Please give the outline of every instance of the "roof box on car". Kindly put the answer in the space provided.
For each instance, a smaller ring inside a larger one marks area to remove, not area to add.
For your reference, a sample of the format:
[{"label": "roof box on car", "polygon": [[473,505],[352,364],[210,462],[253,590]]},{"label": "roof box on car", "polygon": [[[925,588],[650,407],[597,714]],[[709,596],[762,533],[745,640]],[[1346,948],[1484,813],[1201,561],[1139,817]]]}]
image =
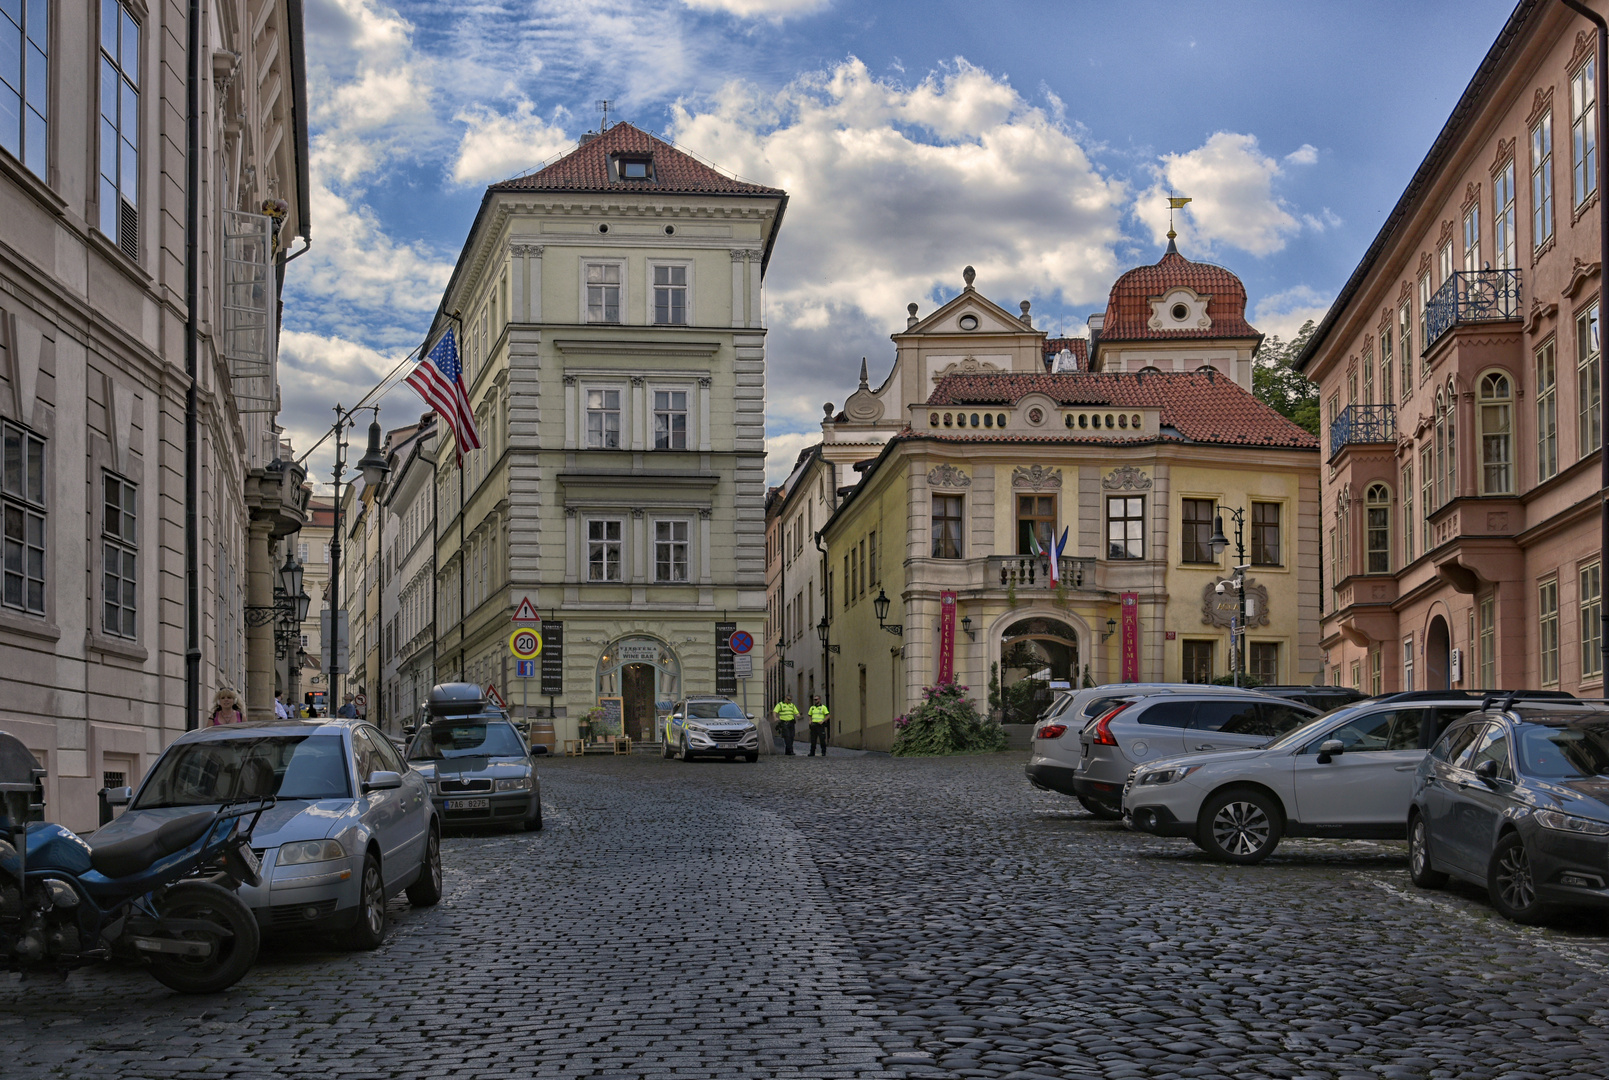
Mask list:
[{"label": "roof box on car", "polygon": [[490,703],[479,686],[472,683],[443,683],[432,688],[427,699],[427,709],[431,716],[436,717],[471,715],[492,711]]}]

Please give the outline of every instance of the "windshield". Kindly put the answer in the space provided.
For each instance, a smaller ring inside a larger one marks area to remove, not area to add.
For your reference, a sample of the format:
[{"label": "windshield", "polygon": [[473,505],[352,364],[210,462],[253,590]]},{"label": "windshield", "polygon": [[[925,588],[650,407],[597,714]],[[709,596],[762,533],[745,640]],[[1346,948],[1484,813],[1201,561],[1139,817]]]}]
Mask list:
[{"label": "windshield", "polygon": [[292,735],[205,741],[176,745],[160,759],[131,809],[212,805],[239,799],[272,795],[282,799],[322,799],[351,797],[346,754],[340,735]]},{"label": "windshield", "polygon": [[420,730],[409,751],[409,760],[441,760],[469,757],[522,757],[526,755],[525,746],[514,728],[505,721],[470,721],[466,722],[435,722]]},{"label": "windshield", "polygon": [[731,702],[703,701],[692,701],[687,703],[686,710],[687,717],[693,719],[728,719],[747,720],[746,715],[739,706]]},{"label": "windshield", "polygon": [[1521,773],[1545,779],[1567,779],[1609,775],[1609,724],[1599,723],[1559,728],[1537,725],[1525,725],[1519,729],[1519,741]]}]

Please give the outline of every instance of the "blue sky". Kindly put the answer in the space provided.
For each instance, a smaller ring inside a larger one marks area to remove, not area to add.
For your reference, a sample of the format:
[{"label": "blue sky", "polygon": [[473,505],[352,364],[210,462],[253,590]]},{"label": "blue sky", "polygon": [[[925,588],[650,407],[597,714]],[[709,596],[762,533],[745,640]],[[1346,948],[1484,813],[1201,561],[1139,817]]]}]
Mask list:
[{"label": "blue sky", "polygon": [[[1507,0],[1375,2],[866,2],[862,0],[307,0],[313,160],[313,250],[288,273],[281,420],[301,446],[311,445],[336,399],[351,404],[421,338],[487,184],[557,158],[598,122],[597,100],[611,98],[614,116],[662,134],[730,172],[790,190],[791,206],[768,273],[770,474],[774,483],[818,430],[821,402],[844,400],[866,355],[875,380],[885,373],[910,300],[928,310],[959,290],[962,266],[977,265],[979,290],[1011,309],[1029,298],[1038,327],[1079,333],[1119,272],[1161,256],[1168,189],[1196,199],[1176,223],[1185,255],[1225,263],[1246,281],[1254,325],[1285,336],[1326,308],[1374,235],[1513,7]],[[424,408],[406,387],[383,399],[386,427],[409,422]]]}]

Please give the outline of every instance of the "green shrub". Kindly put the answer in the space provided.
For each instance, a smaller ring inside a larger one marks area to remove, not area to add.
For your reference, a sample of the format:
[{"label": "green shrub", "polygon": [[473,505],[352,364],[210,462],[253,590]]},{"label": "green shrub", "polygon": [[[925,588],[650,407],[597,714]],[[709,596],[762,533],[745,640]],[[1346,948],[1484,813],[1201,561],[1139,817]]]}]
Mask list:
[{"label": "green shrub", "polygon": [[1006,748],[1006,735],[999,725],[980,715],[966,692],[968,687],[948,683],[924,689],[924,701],[906,715],[894,718],[895,736],[892,753],[897,756],[936,756],[1000,751]]}]

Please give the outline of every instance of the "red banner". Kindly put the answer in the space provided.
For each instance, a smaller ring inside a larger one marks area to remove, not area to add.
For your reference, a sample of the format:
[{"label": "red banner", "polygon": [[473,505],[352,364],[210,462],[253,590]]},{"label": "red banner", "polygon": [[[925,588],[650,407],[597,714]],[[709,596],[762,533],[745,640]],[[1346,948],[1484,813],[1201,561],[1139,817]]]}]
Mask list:
[{"label": "red banner", "polygon": [[1122,632],[1121,681],[1128,682],[1138,682],[1140,678],[1138,607],[1138,594],[1134,592],[1121,593],[1122,613],[1121,628]]},{"label": "red banner", "polygon": [[956,614],[957,594],[952,591],[942,591],[941,596],[941,621],[936,685],[945,685],[954,681],[954,658],[956,627]]}]

